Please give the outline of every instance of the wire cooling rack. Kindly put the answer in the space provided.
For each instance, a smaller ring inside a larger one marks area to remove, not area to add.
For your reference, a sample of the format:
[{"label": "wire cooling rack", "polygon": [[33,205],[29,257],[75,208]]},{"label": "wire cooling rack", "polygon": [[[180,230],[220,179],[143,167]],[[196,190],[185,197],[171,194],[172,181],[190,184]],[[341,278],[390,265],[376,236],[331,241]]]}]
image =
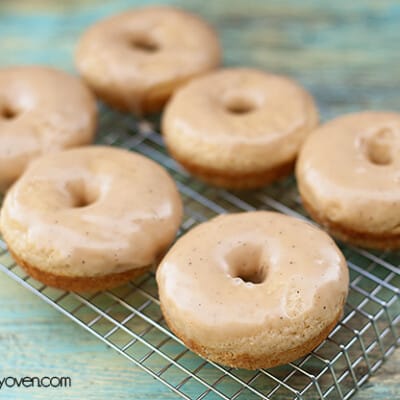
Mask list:
[{"label": "wire cooling rack", "polygon": [[[399,252],[371,252],[348,246],[341,246],[349,265],[351,278],[350,291],[343,318],[325,341],[310,354],[290,364],[266,370],[250,371],[228,368],[204,360],[187,349],[179,339],[170,332],[162,317],[153,273],[149,273],[123,287],[95,294],[85,295],[61,291],[45,286],[31,278],[11,259],[4,242],[0,240],[0,268],[10,276],[153,376],[183,398],[190,399],[347,399],[374,373],[399,344],[400,307],[399,292],[400,281]],[[273,210],[304,218],[304,213],[292,176],[262,190],[245,193],[237,193],[210,187],[192,178],[175,163],[166,153],[156,120],[144,122],[136,121],[131,117],[102,109],[98,143],[128,148],[150,157],[166,167],[176,180],[185,205],[185,215],[180,235],[196,224],[221,213],[264,209]]]}]

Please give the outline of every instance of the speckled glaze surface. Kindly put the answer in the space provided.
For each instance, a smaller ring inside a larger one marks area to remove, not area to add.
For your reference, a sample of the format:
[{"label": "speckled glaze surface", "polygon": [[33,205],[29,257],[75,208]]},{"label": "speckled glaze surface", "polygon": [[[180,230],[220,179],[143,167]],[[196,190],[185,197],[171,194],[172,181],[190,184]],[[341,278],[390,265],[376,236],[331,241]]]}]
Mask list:
[{"label": "speckled glaze surface", "polygon": [[232,178],[237,181],[252,179],[252,174],[256,175],[289,163],[293,162],[302,143],[307,136],[318,124],[318,111],[311,95],[296,82],[287,77],[271,74],[264,71],[250,68],[226,68],[193,80],[176,92],[166,108],[162,122],[162,130],[167,146],[174,157],[184,165],[190,165],[194,169]]},{"label": "speckled glaze surface", "polygon": [[191,78],[213,69],[220,63],[221,49],[216,34],[206,21],[190,13],[174,7],[159,6],[139,8],[99,21],[87,30],[79,41],[76,53],[76,64],[82,75],[99,97],[115,107],[138,114],[159,111],[165,102],[175,89]]},{"label": "speckled glaze surface", "polygon": [[94,97],[82,81],[77,78],[57,69],[37,65],[33,66],[9,67],[0,69],[0,191],[5,191],[22,173],[31,160],[43,154],[90,143],[94,139],[97,116],[96,104]]},{"label": "speckled glaze surface", "polygon": [[153,264],[174,239],[182,219],[182,204],[174,182],[161,166],[139,154],[116,148],[100,146],[88,146],[43,157],[33,162],[21,178],[6,195],[0,216],[0,226],[3,237],[14,254],[25,263],[47,272],[74,277],[95,277],[149,266]]},{"label": "speckled glaze surface", "polygon": [[360,232],[395,236],[400,234],[400,114],[387,112],[370,112],[353,113],[328,122],[310,135],[301,150],[296,169],[297,180],[300,193],[306,202],[328,220],[345,228]]},{"label": "speckled glaze surface", "polygon": [[277,213],[259,211],[217,217],[196,227],[179,239],[162,261],[157,271],[157,281],[162,309],[168,321],[177,334],[200,345],[231,353],[256,356],[283,353],[306,343],[335,321],[342,312],[348,289],[348,271],[345,259],[331,238],[321,230],[303,221]]}]

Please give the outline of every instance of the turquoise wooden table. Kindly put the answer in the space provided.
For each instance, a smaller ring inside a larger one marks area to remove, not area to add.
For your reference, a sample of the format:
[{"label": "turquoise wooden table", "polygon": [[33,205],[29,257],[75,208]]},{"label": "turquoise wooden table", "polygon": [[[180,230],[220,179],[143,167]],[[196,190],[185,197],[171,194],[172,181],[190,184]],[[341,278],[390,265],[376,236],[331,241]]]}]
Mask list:
[{"label": "turquoise wooden table", "polygon": [[[224,64],[229,65],[249,65],[292,76],[304,84],[316,97],[324,120],[346,112],[364,109],[390,109],[400,111],[400,4],[397,0],[359,1],[338,0],[334,2],[314,1],[302,2],[293,0],[275,1],[252,0],[240,1],[224,0],[209,2],[199,0],[159,2],[175,4],[196,12],[210,21],[219,31],[224,49]],[[0,389],[0,399],[113,399],[175,399],[176,395],[147,374],[4,274],[0,274],[0,378],[10,376],[71,376],[73,386],[61,389],[25,388]],[[51,1],[44,0],[0,1],[0,66],[35,63],[48,64],[74,72],[72,57],[75,43],[82,31],[93,22],[105,16],[137,5],[150,4],[155,2],[118,0],[107,2],[96,0]],[[354,399],[400,399],[400,356],[397,350],[373,378],[368,381]]]}]

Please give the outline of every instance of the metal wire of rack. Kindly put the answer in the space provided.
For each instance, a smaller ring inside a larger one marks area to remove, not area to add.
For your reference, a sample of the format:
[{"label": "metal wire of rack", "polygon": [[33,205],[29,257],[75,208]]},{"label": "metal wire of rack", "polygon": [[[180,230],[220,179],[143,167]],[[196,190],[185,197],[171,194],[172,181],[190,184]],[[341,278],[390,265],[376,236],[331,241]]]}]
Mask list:
[{"label": "metal wire of rack", "polygon": [[[348,261],[351,279],[350,291],[343,318],[326,340],[310,354],[290,364],[266,370],[250,371],[227,368],[201,358],[187,349],[179,339],[170,332],[162,317],[153,273],[149,273],[123,287],[89,295],[64,292],[45,286],[31,278],[11,259],[4,242],[0,239],[0,269],[153,376],[180,396],[187,399],[317,399],[348,399],[373,374],[400,343],[399,329],[400,321],[400,271],[399,266],[400,254],[395,252],[371,252],[353,247],[340,245]],[[244,193],[231,192],[210,187],[192,178],[175,163],[166,153],[161,135],[157,133],[157,121],[135,121],[133,117],[102,109],[98,143],[128,148],[150,157],[166,167],[176,180],[185,205],[185,215],[180,235],[196,224],[221,213],[265,209],[274,210],[305,219],[293,177],[288,178],[259,191]]]}]

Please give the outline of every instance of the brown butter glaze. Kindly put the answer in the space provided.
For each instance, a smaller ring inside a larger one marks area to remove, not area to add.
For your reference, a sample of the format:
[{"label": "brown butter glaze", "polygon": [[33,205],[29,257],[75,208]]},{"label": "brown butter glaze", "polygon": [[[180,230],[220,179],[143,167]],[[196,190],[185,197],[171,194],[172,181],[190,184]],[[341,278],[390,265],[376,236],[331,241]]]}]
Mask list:
[{"label": "brown butter glaze", "polygon": [[168,105],[163,117],[162,126],[166,143],[172,154],[182,161],[205,171],[211,169],[222,174],[239,174],[256,173],[294,161],[300,146],[311,129],[315,128],[318,122],[318,113],[312,98],[300,85],[288,78],[249,68],[229,68],[214,72],[194,80],[177,91]]},{"label": "brown butter glaze", "polygon": [[159,6],[135,9],[111,17],[96,23],[85,32],[78,45],[76,56],[76,64],[82,75],[99,97],[115,107],[138,114],[158,111],[176,88],[190,78],[215,68],[220,63],[221,51],[216,34],[206,22],[191,14],[173,7]]},{"label": "brown butter glaze", "polygon": [[296,168],[297,179],[300,193],[309,206],[316,210],[326,220],[355,232],[393,234],[400,234],[400,113],[376,112],[369,111],[346,115],[330,121],[311,134],[301,150]]},{"label": "brown butter glaze", "polygon": [[174,182],[162,167],[141,155],[124,150],[99,146],[90,146],[43,157],[33,162],[26,172],[7,194],[0,217],[0,227],[6,241],[13,252],[26,263],[51,273],[70,276],[99,276],[148,266],[155,262],[174,239],[182,218],[182,204]]},{"label": "brown butter glaze", "polygon": [[[259,211],[217,217],[209,222],[201,224],[179,239],[162,261],[157,272],[157,279],[162,307],[175,330],[199,345],[216,346],[242,339],[257,342],[257,337],[270,334],[270,344],[284,345],[285,329],[293,328],[297,335],[305,329],[303,324],[310,324],[307,329],[311,329],[310,338],[318,334],[340,315],[348,290],[348,272],[345,259],[329,236],[322,231],[303,221],[276,213]],[[299,345],[304,338],[292,345]]]},{"label": "brown butter glaze", "polygon": [[52,68],[36,66],[26,66],[22,67],[11,67],[0,69],[0,191],[4,191],[18,178],[31,160],[42,154],[62,149],[86,144],[91,142],[95,133],[96,117],[96,105],[94,99],[89,91],[80,80],[64,72]]}]

